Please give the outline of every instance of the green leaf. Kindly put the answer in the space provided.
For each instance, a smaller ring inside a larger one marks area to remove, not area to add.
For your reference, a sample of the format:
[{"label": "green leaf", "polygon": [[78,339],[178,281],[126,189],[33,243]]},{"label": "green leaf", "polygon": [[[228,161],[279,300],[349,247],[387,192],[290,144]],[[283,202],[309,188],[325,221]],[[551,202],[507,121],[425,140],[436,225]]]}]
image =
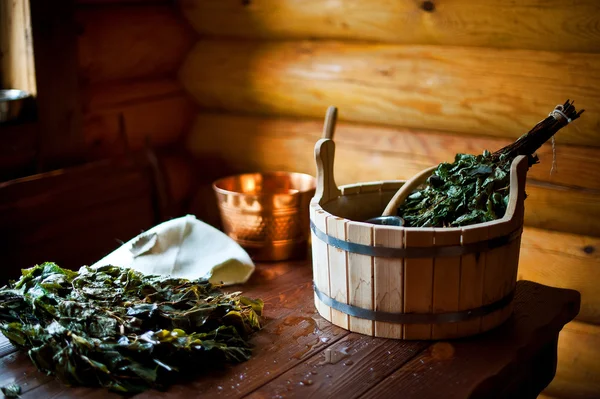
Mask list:
[{"label": "green leaf", "polygon": [[488,150],[481,155],[456,154],[454,163],[440,163],[424,187],[412,193],[399,208],[397,214],[404,218],[407,227],[438,227],[465,226],[497,219],[502,217],[506,210],[508,199],[508,189],[505,194],[498,192],[509,186],[510,172],[510,160],[494,160]]},{"label": "green leaf", "polygon": [[9,287],[0,288],[0,331],[16,345],[26,349],[31,360],[38,369],[55,375],[66,384],[102,386],[120,393],[136,393],[152,387],[162,387],[174,381],[173,375],[188,370],[190,364],[210,365],[212,369],[230,362],[246,361],[252,355],[247,339],[250,334],[260,329],[260,318],[264,305],[262,300],[242,297],[239,292],[227,294],[203,279],[189,280],[146,275],[124,268],[106,266],[95,269],[83,266],[78,272],[68,271],[50,262],[23,270],[21,279]]},{"label": "green leaf", "polygon": [[15,383],[11,383],[7,385],[0,388],[5,397],[10,398],[15,398],[19,397],[21,393],[21,386]]}]

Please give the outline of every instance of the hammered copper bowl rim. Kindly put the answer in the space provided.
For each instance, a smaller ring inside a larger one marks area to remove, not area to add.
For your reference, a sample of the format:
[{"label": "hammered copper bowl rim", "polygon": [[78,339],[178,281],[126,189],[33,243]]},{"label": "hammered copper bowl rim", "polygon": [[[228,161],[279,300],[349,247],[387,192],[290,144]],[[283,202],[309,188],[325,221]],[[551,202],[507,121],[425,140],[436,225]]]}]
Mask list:
[{"label": "hammered copper bowl rim", "polygon": [[[220,178],[213,182],[212,186],[215,192],[222,194],[255,198],[274,197],[281,197],[285,196],[289,197],[305,195],[316,190],[316,178],[309,174],[298,172],[274,171],[270,172],[254,172],[231,175]],[[252,177],[267,177],[272,178],[283,177],[287,178],[296,177],[303,181],[310,181],[310,188],[303,187],[303,189],[292,189],[296,192],[285,192],[281,193],[265,192],[260,191],[255,193],[247,193],[242,191],[227,189],[222,187],[228,182],[239,180]]]}]

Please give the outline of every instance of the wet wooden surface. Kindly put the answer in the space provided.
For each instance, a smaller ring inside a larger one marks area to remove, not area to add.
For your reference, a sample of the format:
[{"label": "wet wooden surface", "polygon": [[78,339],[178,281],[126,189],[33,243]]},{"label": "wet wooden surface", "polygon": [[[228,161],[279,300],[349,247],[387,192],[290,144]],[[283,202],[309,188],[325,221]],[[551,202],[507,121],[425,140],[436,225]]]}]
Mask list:
[{"label": "wet wooden surface", "polygon": [[[535,398],[554,377],[558,334],[564,325],[575,317],[579,309],[580,297],[576,291],[549,287],[526,281],[518,282],[514,314],[505,324],[490,332],[468,339],[435,342],[388,340],[348,332],[327,322],[315,312],[312,288],[312,271],[309,260],[259,265],[248,284],[230,289],[243,290],[245,295],[262,298],[265,302],[264,328],[253,337],[254,353],[250,361],[197,377],[194,381],[175,383],[166,391],[151,390],[134,397],[139,398],[245,397],[256,398],[308,397],[363,398],[401,397],[406,398],[487,398],[506,397]],[[0,386],[13,382],[21,385],[24,398],[116,398],[120,396],[102,389],[65,386],[53,378],[37,371],[25,353],[15,350],[2,335],[0,342]]]}]

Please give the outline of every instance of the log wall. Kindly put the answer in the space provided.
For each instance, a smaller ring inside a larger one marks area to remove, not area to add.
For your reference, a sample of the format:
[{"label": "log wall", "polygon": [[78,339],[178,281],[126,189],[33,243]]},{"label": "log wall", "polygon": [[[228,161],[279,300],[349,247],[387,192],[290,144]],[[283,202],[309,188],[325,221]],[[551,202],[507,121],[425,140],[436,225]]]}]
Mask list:
[{"label": "log wall", "polygon": [[[220,0],[179,0],[181,12],[200,36],[179,69],[179,79],[200,109],[184,145],[202,165],[220,164],[219,169],[205,174],[206,181],[228,173],[279,169],[315,173],[313,147],[320,134],[326,109],[331,104],[339,108],[335,173],[339,184],[398,178],[405,179],[433,164],[451,160],[457,152],[478,153],[499,148],[523,135],[557,105],[569,98],[586,111],[581,119],[557,133],[555,149],[546,144],[538,153],[542,163],[531,168],[528,176],[525,224],[519,276],[552,285],[578,289],[584,297],[578,323],[600,323],[600,301],[595,292],[600,234],[600,177],[598,173],[600,154],[600,31],[596,28],[600,19],[600,3],[594,0],[573,2],[500,0],[489,4],[464,0],[437,1],[379,0],[368,1]],[[556,396],[584,397],[593,388],[583,380],[572,380],[574,361],[569,373],[558,371]],[[216,208],[203,203],[198,207],[213,222]],[[569,345],[568,336],[559,349],[564,351]],[[556,172],[549,172],[556,153]],[[208,184],[202,191],[204,198],[210,195]]]},{"label": "log wall", "polygon": [[187,166],[182,161],[180,141],[191,125],[196,108],[177,78],[177,70],[194,43],[196,34],[187,23],[176,6],[171,1],[155,0],[77,0],[76,16],[79,30],[78,34],[79,75],[83,121],[83,133],[88,160],[119,156],[131,151],[141,150],[148,145],[157,151],[169,184],[172,199],[176,204],[183,201],[190,195],[189,188],[192,180]]}]

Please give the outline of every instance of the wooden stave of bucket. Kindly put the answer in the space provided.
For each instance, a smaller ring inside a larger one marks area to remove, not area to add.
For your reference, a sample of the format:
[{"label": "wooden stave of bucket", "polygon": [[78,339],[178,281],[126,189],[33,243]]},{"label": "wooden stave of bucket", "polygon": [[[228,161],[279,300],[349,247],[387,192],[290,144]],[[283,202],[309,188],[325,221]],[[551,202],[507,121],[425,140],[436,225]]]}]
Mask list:
[{"label": "wooden stave of bucket", "polygon": [[[503,323],[512,313],[511,295],[515,289],[524,210],[525,180],[529,165],[526,157],[517,157],[511,166],[509,205],[505,216],[499,220],[461,228],[408,228],[367,224],[355,220],[365,220],[376,215],[370,209],[380,212],[404,181],[374,182],[337,187],[333,176],[334,142],[321,138],[314,149],[317,166],[317,190],[310,207],[312,234],[313,273],[315,286],[315,305],[320,315],[334,324],[351,331],[372,336],[401,339],[449,339],[470,336],[489,330]],[[343,250],[335,246],[348,243],[371,247],[404,247],[407,253],[413,248],[426,247],[467,246],[507,237],[512,238],[503,245],[484,252],[432,258],[406,258],[374,256]],[[472,317],[467,320],[444,323],[406,324],[378,320],[376,314],[383,312],[403,315],[410,313],[437,315],[444,313],[465,314],[467,310],[474,310],[473,315],[483,306],[493,306],[499,303],[503,305],[483,316]],[[369,318],[356,317],[346,305],[371,312]],[[334,246],[323,241],[323,233],[334,240],[338,239]]]}]

